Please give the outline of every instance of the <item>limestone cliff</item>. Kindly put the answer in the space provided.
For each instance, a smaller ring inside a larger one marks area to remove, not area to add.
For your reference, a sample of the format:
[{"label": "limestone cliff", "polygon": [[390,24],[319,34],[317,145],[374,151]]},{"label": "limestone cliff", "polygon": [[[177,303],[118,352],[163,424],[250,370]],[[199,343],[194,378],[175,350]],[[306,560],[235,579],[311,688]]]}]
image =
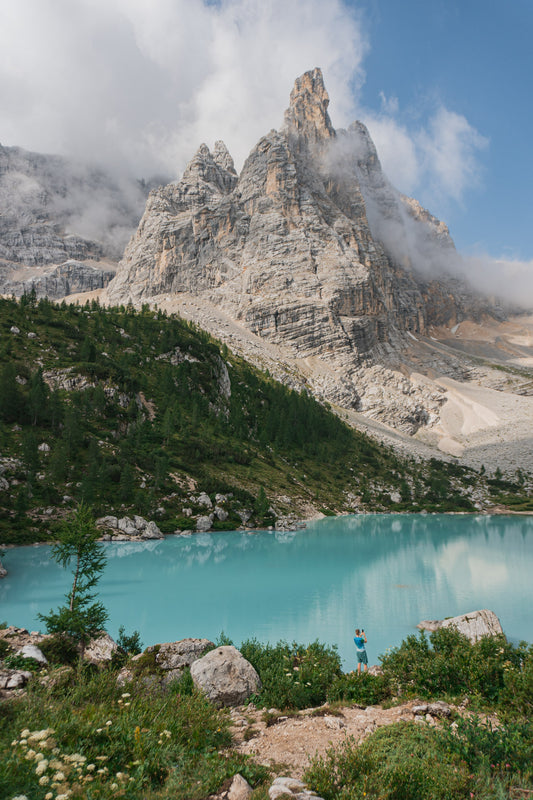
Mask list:
[{"label": "limestone cliff", "polygon": [[[100,169],[74,162],[62,157],[29,152],[17,147],[0,146],[0,292],[19,294],[35,283],[36,291],[55,298],[64,296],[66,270],[65,263],[77,262],[75,279],[76,291],[85,291],[107,284],[113,273],[108,264],[99,264],[102,259],[116,263],[122,254],[125,245],[139,221],[148,191],[141,183],[122,178],[115,178]],[[85,270],[78,262],[92,261]],[[54,278],[54,267],[58,267],[59,272]]]},{"label": "limestone cliff", "polygon": [[[359,121],[345,131],[334,131],[328,112],[329,99],[319,68],[296,79],[282,130],[268,132],[251,152],[238,177],[224,143],[217,142],[213,154],[203,143],[179,180],[151,193],[138,230],[132,238],[106,295],[109,303],[145,302],[153,298],[187,292],[218,306],[258,336],[286,348],[301,360],[317,358],[332,367],[337,377],[324,388],[312,374],[308,381],[314,392],[347,407],[366,410],[363,370],[374,369],[377,363],[397,363],[410,334],[422,333],[431,323],[461,319],[473,299],[446,276],[439,283],[430,277],[438,266],[442,273],[456,253],[446,227],[388,183],[367,130]],[[440,398],[414,386],[405,376],[392,377],[396,389],[382,393],[382,404],[394,408],[395,424],[412,433],[438,410]],[[380,366],[376,385],[390,384],[392,372]]]}]

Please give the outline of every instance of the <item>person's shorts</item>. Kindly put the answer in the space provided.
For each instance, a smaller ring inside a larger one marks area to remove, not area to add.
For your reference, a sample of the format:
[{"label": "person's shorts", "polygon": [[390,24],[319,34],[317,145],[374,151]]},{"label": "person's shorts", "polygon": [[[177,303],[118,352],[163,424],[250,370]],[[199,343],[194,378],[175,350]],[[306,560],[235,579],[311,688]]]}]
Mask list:
[{"label": "person's shorts", "polygon": [[363,651],[357,651],[357,659],[358,663],[366,664],[367,666],[368,662],[367,654],[366,650],[361,650]]}]

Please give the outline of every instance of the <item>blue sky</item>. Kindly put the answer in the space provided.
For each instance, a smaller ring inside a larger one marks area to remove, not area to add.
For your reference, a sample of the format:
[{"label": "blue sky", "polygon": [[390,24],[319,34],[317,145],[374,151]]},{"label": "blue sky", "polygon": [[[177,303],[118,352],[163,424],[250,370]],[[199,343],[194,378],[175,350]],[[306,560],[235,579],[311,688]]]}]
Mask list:
[{"label": "blue sky", "polygon": [[341,127],[358,118],[368,123],[385,170],[397,188],[413,196],[448,224],[460,251],[482,256],[481,281],[486,280],[488,260],[508,259],[510,272],[500,261],[491,264],[492,288],[512,277],[519,297],[527,290],[533,307],[532,156],[533,0],[262,0],[4,0],[0,5],[0,143],[91,160],[144,178],[155,172],[178,177],[202,141],[211,147],[218,138],[225,140],[239,168],[261,135],[280,126],[294,79],[308,69],[322,67],[331,102],[332,123]]},{"label": "blue sky", "polygon": [[531,91],[533,82],[533,3],[529,0],[444,0],[440,3],[429,0],[363,0],[353,4],[361,13],[371,47],[364,61],[366,79],[361,92],[362,104],[378,109],[380,92],[398,99],[399,118],[412,125],[420,114],[424,119],[433,105],[442,104],[460,114],[488,141],[486,147],[478,149],[479,181],[465,191],[461,203],[441,202],[442,209],[432,208],[448,222],[458,248],[469,251],[479,249],[494,255],[525,259],[533,258],[533,158],[532,154],[533,108]]}]

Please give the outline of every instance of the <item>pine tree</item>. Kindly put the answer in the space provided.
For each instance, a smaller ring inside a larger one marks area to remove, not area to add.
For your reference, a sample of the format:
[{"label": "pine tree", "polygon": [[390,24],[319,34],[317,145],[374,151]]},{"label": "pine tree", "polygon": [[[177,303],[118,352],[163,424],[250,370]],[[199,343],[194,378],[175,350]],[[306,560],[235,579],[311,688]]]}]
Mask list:
[{"label": "pine tree", "polygon": [[96,595],[94,590],[106,565],[107,560],[103,546],[98,540],[99,534],[89,507],[82,503],[64,523],[52,548],[52,557],[64,569],[71,567],[73,579],[71,589],[65,596],[67,604],[46,615],[39,614],[39,619],[44,622],[49,633],[58,633],[69,636],[80,648],[80,660],[82,659],[85,648],[90,639],[103,630],[109,616],[101,602],[95,601]]}]

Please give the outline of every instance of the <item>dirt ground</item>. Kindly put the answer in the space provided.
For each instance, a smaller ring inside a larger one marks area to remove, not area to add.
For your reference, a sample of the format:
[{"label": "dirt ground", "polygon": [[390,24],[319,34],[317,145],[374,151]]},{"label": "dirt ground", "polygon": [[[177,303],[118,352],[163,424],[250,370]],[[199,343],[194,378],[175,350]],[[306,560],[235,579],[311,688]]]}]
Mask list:
[{"label": "dirt ground", "polygon": [[400,706],[384,709],[378,706],[363,708],[354,707],[307,709],[292,716],[279,715],[275,723],[268,726],[264,720],[265,711],[248,707],[231,710],[232,728],[236,748],[240,753],[252,755],[259,763],[269,766],[278,775],[289,775],[296,778],[301,778],[312,757],[316,755],[324,755],[331,745],[339,746],[348,736],[360,741],[379,727],[403,720],[412,722],[415,718],[411,710],[417,703],[410,702]]}]

